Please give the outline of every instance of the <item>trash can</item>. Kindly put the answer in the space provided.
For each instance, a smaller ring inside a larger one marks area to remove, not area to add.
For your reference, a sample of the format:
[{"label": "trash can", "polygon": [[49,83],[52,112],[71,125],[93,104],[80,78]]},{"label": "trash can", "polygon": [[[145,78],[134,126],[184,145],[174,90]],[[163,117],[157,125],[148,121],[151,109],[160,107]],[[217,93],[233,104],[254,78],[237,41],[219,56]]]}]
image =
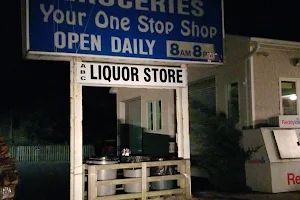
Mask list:
[{"label": "trash can", "polygon": [[[142,192],[142,183],[138,182],[134,183],[129,183],[124,185],[124,191],[127,193],[138,193]],[[150,157],[144,156],[124,156],[121,161],[127,163],[133,163],[150,161]],[[142,177],[142,169],[140,168],[136,168],[138,169],[124,169],[123,173],[124,177],[129,178],[133,178]],[[151,169],[147,168],[147,176],[150,176],[150,170]],[[149,191],[149,187],[150,187],[149,183],[147,183],[147,191]]]},{"label": "trash can", "polygon": [[[151,176],[158,176],[173,175],[176,173],[175,166],[159,166],[155,167],[152,167],[150,172]],[[156,181],[151,183],[151,190],[166,190],[173,189],[175,184],[174,182],[176,182],[173,180],[164,180],[160,181]],[[153,160],[154,161],[164,161],[169,159],[163,158],[158,158]]]},{"label": "trash can", "polygon": [[[102,157],[100,158],[92,158],[86,161],[87,164],[92,165],[97,165],[114,164],[119,163],[119,162],[118,158],[110,157]],[[97,180],[112,180],[117,178],[117,170],[115,169],[104,169],[102,170],[97,170]],[[104,185],[102,186],[97,186],[97,196],[103,196],[112,195],[116,194],[116,185]]]}]

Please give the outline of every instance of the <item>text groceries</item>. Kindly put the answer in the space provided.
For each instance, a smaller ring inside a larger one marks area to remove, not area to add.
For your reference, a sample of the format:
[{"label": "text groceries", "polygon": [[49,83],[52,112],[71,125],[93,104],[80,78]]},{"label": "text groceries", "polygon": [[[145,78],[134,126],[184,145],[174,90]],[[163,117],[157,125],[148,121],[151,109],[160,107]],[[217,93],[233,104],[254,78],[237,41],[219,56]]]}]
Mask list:
[{"label": "text groceries", "polygon": [[112,64],[98,63],[78,62],[76,66],[77,66],[77,82],[82,83],[92,84],[115,85],[125,86],[131,85],[135,86],[172,87],[182,87],[186,86],[186,73],[184,69],[175,67],[159,67],[149,66],[127,65]]},{"label": "text groceries", "polygon": [[[207,60],[222,59],[222,39],[223,35],[222,22],[222,9],[221,0],[65,0],[53,1],[40,0],[29,6],[30,21],[30,40],[36,40],[45,37],[51,36],[51,43],[47,44],[50,38],[44,38],[43,43],[31,42],[30,47],[39,51],[50,50],[51,45],[54,52],[58,52],[75,53],[99,55],[153,58],[158,59],[172,58],[194,60]],[[51,31],[41,35],[40,31]]]}]

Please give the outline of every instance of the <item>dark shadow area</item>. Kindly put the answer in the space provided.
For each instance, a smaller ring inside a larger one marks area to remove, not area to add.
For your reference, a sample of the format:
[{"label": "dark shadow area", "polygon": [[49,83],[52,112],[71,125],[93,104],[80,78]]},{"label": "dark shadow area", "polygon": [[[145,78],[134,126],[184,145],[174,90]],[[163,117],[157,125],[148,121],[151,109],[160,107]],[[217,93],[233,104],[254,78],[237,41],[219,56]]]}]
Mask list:
[{"label": "dark shadow area", "polygon": [[83,121],[83,139],[84,144],[91,144],[100,145],[105,140],[109,140],[116,139],[117,133],[116,103],[116,96],[109,93],[110,89],[109,87],[83,87]]},{"label": "dark shadow area", "polygon": [[191,178],[192,188],[191,186],[192,193],[202,191],[213,190],[214,188],[213,186],[207,178],[203,177],[198,177],[192,176]]},{"label": "dark shadow area", "polygon": [[[68,154],[70,133],[70,123],[69,116],[70,112],[69,87],[66,83],[69,83],[69,76],[58,78],[56,83],[52,83],[50,79],[55,73],[50,70],[49,77],[38,77],[46,82],[44,85],[35,85],[33,81],[26,82],[26,85],[30,85],[32,90],[28,93],[35,96],[34,99],[23,101],[22,104],[27,105],[25,115],[15,107],[14,112],[16,116],[23,116],[19,118],[19,126],[14,126],[13,133],[13,142],[8,140],[8,144],[19,150],[21,145],[26,145],[31,151],[18,151],[13,154],[19,158],[21,154],[27,157],[22,161],[15,161],[19,176],[19,182],[16,188],[15,200],[50,200],[54,199],[59,200],[64,200],[69,199],[70,191],[70,164],[67,156],[62,163],[59,158]],[[105,150],[110,149],[109,141],[116,138],[117,128],[115,95],[109,94],[109,88],[93,88],[83,87],[83,145],[94,147],[94,153],[89,154],[85,153],[84,158],[92,157],[97,152],[97,156],[101,156]],[[49,153],[56,155],[49,160],[42,161],[41,156],[46,158]],[[68,68],[64,68],[65,75],[68,75]],[[21,100],[27,97],[24,92]],[[42,92],[39,94],[35,94],[34,90]],[[33,144],[38,148],[32,149]],[[63,87],[59,85],[65,82]],[[60,146],[67,147],[61,149]],[[33,66],[37,68],[42,66]]]},{"label": "dark shadow area", "polygon": [[15,200],[65,200],[70,199],[70,195],[69,170],[69,163],[27,163],[21,162],[16,165],[19,171],[20,181],[16,189],[16,193]]}]

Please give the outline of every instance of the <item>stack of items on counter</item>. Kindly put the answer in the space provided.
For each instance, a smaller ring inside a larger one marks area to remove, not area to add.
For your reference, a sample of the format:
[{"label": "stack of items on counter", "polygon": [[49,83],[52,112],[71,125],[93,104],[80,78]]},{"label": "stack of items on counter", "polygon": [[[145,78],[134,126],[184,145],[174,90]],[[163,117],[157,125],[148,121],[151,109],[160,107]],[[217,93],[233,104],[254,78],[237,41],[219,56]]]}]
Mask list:
[{"label": "stack of items on counter", "polygon": [[9,146],[4,143],[4,140],[2,136],[0,136],[0,200],[13,200],[15,195],[15,190],[19,180],[18,176],[18,172],[15,165],[15,160],[11,158],[10,157],[10,151]]}]

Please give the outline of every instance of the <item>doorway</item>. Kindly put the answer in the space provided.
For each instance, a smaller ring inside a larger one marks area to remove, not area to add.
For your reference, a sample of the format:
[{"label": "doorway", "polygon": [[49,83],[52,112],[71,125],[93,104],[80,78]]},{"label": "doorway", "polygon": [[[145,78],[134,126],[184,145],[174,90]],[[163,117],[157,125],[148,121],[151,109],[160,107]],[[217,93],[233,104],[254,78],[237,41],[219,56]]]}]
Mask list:
[{"label": "doorway", "polygon": [[90,145],[94,146],[94,155],[85,155],[89,157],[84,157],[84,159],[88,159],[90,157],[94,157],[111,156],[116,156],[116,140],[117,132],[116,125],[117,121],[116,112],[116,96],[109,93],[110,87],[96,87],[84,86],[82,89],[83,99],[82,97],[83,115],[82,129],[83,131],[83,145]]},{"label": "doorway", "polygon": [[124,103],[126,104],[125,111],[125,123],[128,129],[127,130],[127,135],[126,133],[128,140],[128,147],[133,155],[142,154],[142,135],[141,114],[141,99],[142,98],[139,97],[135,98]]}]

